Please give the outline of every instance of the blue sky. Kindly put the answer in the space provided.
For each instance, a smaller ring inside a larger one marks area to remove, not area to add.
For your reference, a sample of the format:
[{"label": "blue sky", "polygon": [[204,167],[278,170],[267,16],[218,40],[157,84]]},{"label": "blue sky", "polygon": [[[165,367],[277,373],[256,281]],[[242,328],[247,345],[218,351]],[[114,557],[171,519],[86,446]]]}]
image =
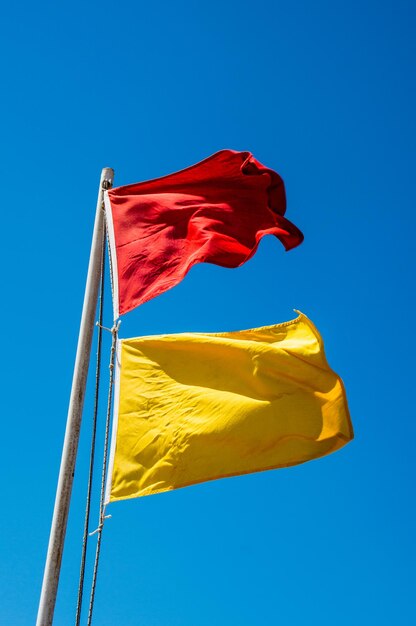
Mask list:
[{"label": "blue sky", "polygon": [[[293,319],[295,307],[312,318],[324,338],[328,360],[345,381],[356,437],[353,443],[332,456],[294,468],[212,482],[166,494],[112,504],[104,533],[94,617],[99,626],[226,626],[410,624],[415,620],[414,463],[414,283],[415,51],[413,3],[403,1],[225,2],[84,2],[69,3],[19,3],[3,9],[0,48],[2,59],[1,137],[3,310],[2,513],[0,520],[0,624],[33,625],[37,611],[62,446],[99,177],[103,165],[116,169],[116,186],[152,178],[186,167],[222,148],[248,150],[285,179],[289,217],[306,234],[303,245],[287,254],[276,239],[264,238],[254,259],[235,271],[208,265],[195,266],[180,285],[122,318],[121,336],[166,332],[232,330]],[[74,621],[84,511],[93,388],[89,384],[54,624],[62,626]],[[106,324],[112,324],[109,296],[106,303]]]}]

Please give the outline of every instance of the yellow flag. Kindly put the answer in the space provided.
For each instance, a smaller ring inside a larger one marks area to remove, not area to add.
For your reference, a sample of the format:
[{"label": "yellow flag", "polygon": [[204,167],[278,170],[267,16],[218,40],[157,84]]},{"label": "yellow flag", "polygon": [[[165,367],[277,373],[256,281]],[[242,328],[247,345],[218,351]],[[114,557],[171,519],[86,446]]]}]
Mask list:
[{"label": "yellow flag", "polygon": [[297,318],[285,323],[243,331],[211,334],[193,333],[153,336],[123,340],[118,343],[115,402],[111,453],[106,502],[153,494],[215,479],[298,464],[333,452],[354,438],[342,381],[328,366],[319,332],[307,317],[300,313]]}]

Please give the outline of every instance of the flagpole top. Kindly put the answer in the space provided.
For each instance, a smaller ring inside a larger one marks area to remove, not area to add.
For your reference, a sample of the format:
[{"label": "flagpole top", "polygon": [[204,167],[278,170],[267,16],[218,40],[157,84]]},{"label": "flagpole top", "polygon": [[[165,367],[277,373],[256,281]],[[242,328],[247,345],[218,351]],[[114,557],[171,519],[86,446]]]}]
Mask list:
[{"label": "flagpole top", "polygon": [[101,188],[105,190],[109,189],[112,187],[114,178],[114,171],[112,168],[108,167],[104,167],[102,170],[101,177]]}]

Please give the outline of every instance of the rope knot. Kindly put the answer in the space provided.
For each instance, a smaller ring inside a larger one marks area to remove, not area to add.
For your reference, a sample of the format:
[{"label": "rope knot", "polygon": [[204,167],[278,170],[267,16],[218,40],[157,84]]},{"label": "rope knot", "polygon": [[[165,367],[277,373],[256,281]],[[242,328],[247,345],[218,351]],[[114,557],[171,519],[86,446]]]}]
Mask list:
[{"label": "rope knot", "polygon": [[114,322],[113,327],[111,328],[111,332],[116,339],[118,332],[121,322],[121,320],[116,321],[118,322]]}]

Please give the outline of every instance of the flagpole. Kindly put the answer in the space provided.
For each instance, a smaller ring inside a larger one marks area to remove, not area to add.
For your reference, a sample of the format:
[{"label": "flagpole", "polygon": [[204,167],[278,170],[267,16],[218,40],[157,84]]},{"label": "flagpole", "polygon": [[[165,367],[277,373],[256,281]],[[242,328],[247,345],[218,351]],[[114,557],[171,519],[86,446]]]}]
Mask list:
[{"label": "flagpole", "polygon": [[89,263],[73,378],[59,476],[45,568],[36,626],[51,626],[54,612],[66,529],[69,509],[82,414],[88,371],[92,339],[94,328],[101,268],[101,259],[103,240],[105,236],[104,219],[104,190],[112,187],[114,172],[111,168],[103,168],[101,175]]}]

